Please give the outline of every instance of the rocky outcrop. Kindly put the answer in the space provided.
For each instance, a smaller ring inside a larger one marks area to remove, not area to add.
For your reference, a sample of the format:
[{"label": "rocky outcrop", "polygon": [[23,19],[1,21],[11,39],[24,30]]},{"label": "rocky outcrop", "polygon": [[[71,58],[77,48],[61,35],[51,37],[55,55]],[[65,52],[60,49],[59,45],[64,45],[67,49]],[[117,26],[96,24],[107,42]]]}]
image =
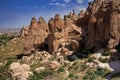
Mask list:
[{"label": "rocky outcrop", "polygon": [[119,26],[120,20],[120,0],[96,0],[92,3],[90,2],[88,7],[85,13],[84,17],[83,17],[79,19],[78,18],[77,24],[83,28],[84,30],[84,34],[86,34],[86,39],[85,43],[86,43],[85,47],[88,48],[95,48],[96,50],[98,49],[105,48],[110,49],[114,48],[118,45],[120,41],[119,30],[120,24]]},{"label": "rocky outcrop", "polygon": [[71,13],[66,16],[65,14],[64,19],[64,24],[65,24],[67,28],[68,34],[73,36],[74,35],[78,35],[82,34],[82,32],[81,27],[76,26],[76,24],[75,23],[78,18],[83,16],[84,14],[82,10],[81,12],[78,16],[76,15],[75,14],[74,9],[73,12],[69,12]]},{"label": "rocky outcrop", "polygon": [[78,51],[79,49],[79,45],[78,41],[74,40],[71,41],[72,49],[74,51]]},{"label": "rocky outcrop", "polygon": [[56,71],[58,69],[59,65],[57,61],[52,61],[49,63],[49,67],[51,70],[55,70]]},{"label": "rocky outcrop", "polygon": [[38,22],[37,21],[35,18],[32,18],[30,26],[28,33],[28,34],[25,38],[24,53],[26,55],[30,54],[34,52],[35,52],[36,48],[37,49],[39,50],[40,48],[38,47],[45,47],[43,46],[46,38],[48,37],[49,31],[48,27],[46,23],[42,17],[41,16]]},{"label": "rocky outcrop", "polygon": [[56,14],[54,18],[54,19],[49,20],[48,24],[49,26],[50,33],[48,39],[49,48],[50,52],[53,52],[56,51],[59,47],[61,45],[59,44],[68,40],[68,32],[65,25],[64,26],[64,21],[61,19],[59,14]]},{"label": "rocky outcrop", "polygon": [[24,37],[28,35],[29,27],[30,26],[25,27],[23,26],[21,30],[20,37]]},{"label": "rocky outcrop", "polygon": [[25,64],[22,64],[22,65],[19,63],[14,62],[10,65],[9,69],[12,76],[13,80],[27,80],[31,74],[32,75],[33,75],[32,72],[29,71],[30,69],[29,65]]}]

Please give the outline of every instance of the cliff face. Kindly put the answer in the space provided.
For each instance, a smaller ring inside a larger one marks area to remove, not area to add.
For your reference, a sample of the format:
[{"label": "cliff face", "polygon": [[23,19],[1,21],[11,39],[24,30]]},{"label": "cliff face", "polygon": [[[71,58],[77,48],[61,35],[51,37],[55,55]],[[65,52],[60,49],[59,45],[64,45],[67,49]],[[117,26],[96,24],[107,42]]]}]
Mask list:
[{"label": "cliff face", "polygon": [[86,39],[85,43],[86,48],[92,48],[94,47],[96,49],[104,48],[111,49],[118,45],[120,41],[120,29],[119,31],[120,25],[120,0],[96,0],[92,3],[90,2],[88,7],[87,9],[84,17],[77,20],[79,21],[75,22],[84,29],[84,34],[86,34]]},{"label": "cliff face", "polygon": [[21,36],[25,37],[25,48],[24,53],[27,54],[31,53],[37,49],[40,50],[40,49],[44,50],[44,48],[48,48],[47,49],[50,53],[54,52],[58,49],[59,49],[60,44],[65,42],[68,41],[69,36],[81,35],[81,34],[85,37],[85,41],[82,41],[85,43],[85,47],[86,49],[95,48],[95,50],[102,49],[100,48],[112,49],[119,45],[120,41],[120,0],[94,0],[94,2],[90,2],[88,8],[87,7],[86,11],[81,11],[77,16],[74,11],[69,13],[71,14],[65,16],[64,19],[61,19],[59,14],[56,14],[55,17],[50,19],[48,23],[48,25],[45,21],[41,16],[38,21],[34,18],[32,18],[30,26],[31,27],[23,28],[22,27]]},{"label": "cliff face", "polygon": [[[23,33],[21,34],[23,34],[25,38],[24,51],[25,56],[26,55],[30,54],[36,50],[37,49],[39,48],[37,47],[41,47],[47,37],[49,32],[48,27],[46,23],[42,17],[41,16],[38,22],[35,18],[32,18],[31,23],[29,28],[28,26],[26,31],[26,28],[21,31],[26,32],[25,34]],[[27,32],[27,36],[26,34]]]},{"label": "cliff face", "polygon": [[[54,15],[56,16],[55,17],[50,19],[47,25],[45,21],[41,16],[38,21],[33,17],[31,21],[31,23],[29,27],[23,27],[21,31],[21,37],[24,37],[25,38],[24,53],[26,55],[28,55],[35,52],[36,50],[40,51],[38,50],[46,50],[50,52],[50,53],[54,53],[55,52],[62,47],[60,47],[61,44],[66,42],[67,41],[68,41],[69,36],[71,33],[74,37],[74,35],[78,35],[82,33],[81,30],[81,28],[76,26],[75,23],[75,22],[78,17],[76,14],[75,16],[74,10],[72,14],[72,12],[63,19],[62,20],[59,14]],[[79,16],[82,17],[83,13],[82,12]]]},{"label": "cliff face", "polygon": [[68,39],[68,32],[66,30],[66,26],[64,25],[64,21],[61,19],[59,14],[56,14],[54,18],[55,19],[52,19],[48,22],[50,33],[48,37],[48,42],[47,43],[49,46],[49,51],[52,52],[56,51],[59,47],[61,43],[67,41]]}]

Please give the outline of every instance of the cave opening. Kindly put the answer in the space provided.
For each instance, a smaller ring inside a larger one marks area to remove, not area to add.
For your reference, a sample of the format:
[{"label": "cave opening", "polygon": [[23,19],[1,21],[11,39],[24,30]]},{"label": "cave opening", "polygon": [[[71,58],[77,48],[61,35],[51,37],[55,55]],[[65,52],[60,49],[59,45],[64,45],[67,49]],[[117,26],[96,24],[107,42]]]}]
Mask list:
[{"label": "cave opening", "polygon": [[120,41],[118,45],[117,44],[115,48],[119,53],[120,51]]},{"label": "cave opening", "polygon": [[48,44],[43,44],[39,46],[39,51],[49,51],[49,47]]}]

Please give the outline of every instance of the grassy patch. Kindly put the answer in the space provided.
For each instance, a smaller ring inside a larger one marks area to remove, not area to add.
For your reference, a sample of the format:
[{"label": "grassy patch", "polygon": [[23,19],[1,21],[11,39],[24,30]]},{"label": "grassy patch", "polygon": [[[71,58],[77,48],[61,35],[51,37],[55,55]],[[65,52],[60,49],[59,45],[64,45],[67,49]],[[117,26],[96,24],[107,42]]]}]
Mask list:
[{"label": "grassy patch", "polygon": [[94,57],[89,56],[88,58],[88,62],[93,62],[94,61]]},{"label": "grassy patch", "polygon": [[8,69],[10,65],[14,60],[15,62],[15,59],[13,58],[9,59],[8,59],[6,64],[4,66],[0,67],[0,79],[3,80],[12,80],[12,76],[11,75],[8,71]]},{"label": "grassy patch", "polygon": [[65,71],[63,66],[61,66],[58,70],[57,72],[59,73]]},{"label": "grassy patch", "polygon": [[110,73],[110,71],[106,69],[98,68],[99,69],[91,70],[90,70],[84,75],[83,80],[102,80],[105,75],[109,73]]},{"label": "grassy patch", "polygon": [[84,64],[82,65],[81,66],[80,70],[83,71],[88,67]]},{"label": "grassy patch", "polygon": [[48,75],[49,76],[53,75],[53,71],[49,70],[43,70],[45,71],[41,71],[40,73],[35,72],[34,71],[33,76],[30,77],[29,80],[44,80],[44,77],[45,79]]},{"label": "grassy patch", "polygon": [[106,58],[105,59],[101,58],[100,58],[99,57],[99,61],[103,63],[106,63],[110,60]]},{"label": "grassy patch", "polygon": [[6,45],[6,43],[10,40],[14,38],[14,36],[12,35],[7,34],[3,34],[1,35],[0,36],[0,47],[2,45]]},{"label": "grassy patch", "polygon": [[[20,39],[15,40],[16,43],[9,42],[5,47],[4,45],[1,49],[0,47],[0,62],[3,62],[7,59],[12,57],[16,57],[16,55],[18,55],[22,53],[23,53],[24,39],[18,38]],[[5,50],[2,50],[3,49]]]},{"label": "grassy patch", "polygon": [[74,73],[71,72],[68,77],[72,79],[73,80],[78,80],[78,76]]},{"label": "grassy patch", "polygon": [[108,56],[112,54],[113,53],[109,51],[105,51],[107,52],[102,53],[102,56]]}]

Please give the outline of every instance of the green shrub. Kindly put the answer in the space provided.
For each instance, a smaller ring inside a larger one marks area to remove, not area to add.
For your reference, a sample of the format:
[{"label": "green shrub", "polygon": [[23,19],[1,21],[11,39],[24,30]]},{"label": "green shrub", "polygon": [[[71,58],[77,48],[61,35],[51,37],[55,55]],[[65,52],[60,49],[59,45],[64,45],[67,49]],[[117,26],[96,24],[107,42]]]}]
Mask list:
[{"label": "green shrub", "polygon": [[75,74],[74,73],[70,73],[69,76],[70,79],[71,77],[71,80],[78,80],[79,77]]},{"label": "green shrub", "polygon": [[70,73],[69,76],[69,78],[73,78],[75,76],[74,73]]},{"label": "green shrub", "polygon": [[102,56],[108,56],[112,54],[112,52],[108,51],[103,53],[102,52]]},{"label": "green shrub", "polygon": [[53,71],[49,70],[43,70],[45,71],[41,71],[40,73],[35,72],[34,71],[33,76],[30,77],[29,80],[42,80],[46,77],[52,75],[53,75]]},{"label": "green shrub", "polygon": [[74,68],[74,66],[71,66],[67,69],[70,70]]},{"label": "green shrub", "polygon": [[8,71],[8,69],[10,65],[14,60],[14,58],[10,58],[12,59],[8,59],[6,64],[4,66],[0,67],[0,79],[3,80],[12,80],[12,76],[11,75]]},{"label": "green shrub", "polygon": [[99,61],[103,63],[107,63],[108,61],[108,59],[107,58],[103,59],[104,58],[99,58]]},{"label": "green shrub", "polygon": [[94,57],[88,57],[88,62],[93,62],[94,61]]},{"label": "green shrub", "polygon": [[99,77],[102,77],[109,73],[110,73],[110,71],[106,69],[99,68],[93,71],[90,70],[84,75],[83,80],[98,80]]},{"label": "green shrub", "polygon": [[96,79],[96,74],[92,71],[88,71],[83,78],[83,80],[89,80],[87,79],[94,80]]},{"label": "green shrub", "polygon": [[61,66],[58,70],[57,72],[60,73],[58,72],[63,72],[64,71],[64,67]]},{"label": "green shrub", "polygon": [[88,67],[84,64],[82,65],[81,66],[80,70],[83,71]]},{"label": "green shrub", "polygon": [[14,36],[12,35],[7,34],[3,34],[1,35],[0,36],[0,47],[2,45],[6,45],[6,43],[10,40],[14,38]]}]

